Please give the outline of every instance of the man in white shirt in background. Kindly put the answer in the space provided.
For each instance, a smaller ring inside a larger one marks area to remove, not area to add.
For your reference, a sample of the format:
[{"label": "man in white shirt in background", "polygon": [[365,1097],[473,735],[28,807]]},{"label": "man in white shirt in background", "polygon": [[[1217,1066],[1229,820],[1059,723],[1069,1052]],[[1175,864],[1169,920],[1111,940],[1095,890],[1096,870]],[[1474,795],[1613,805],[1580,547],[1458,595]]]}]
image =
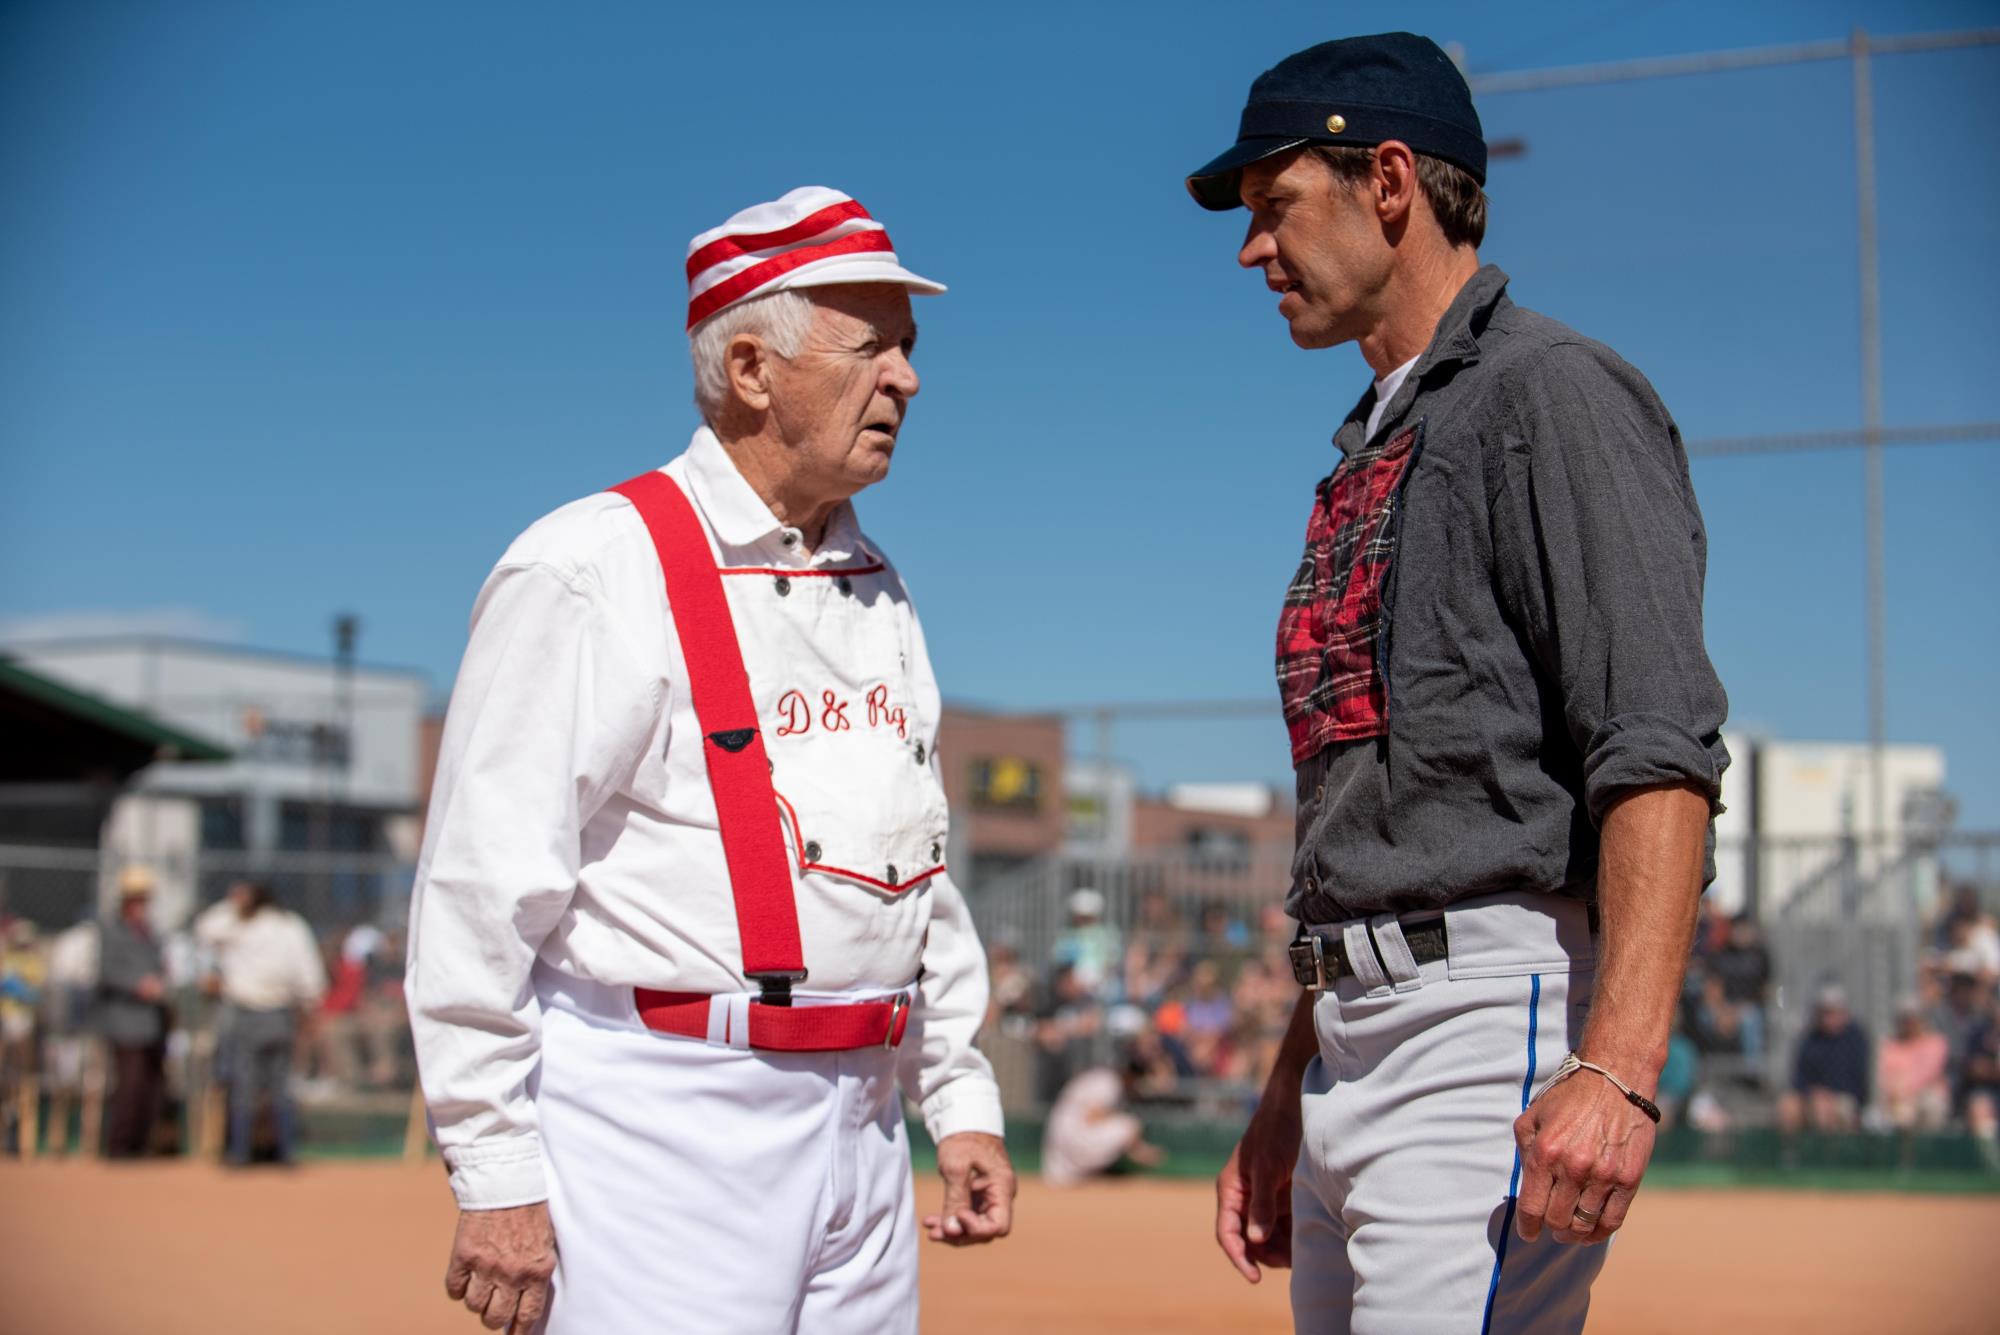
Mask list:
[{"label": "man in white shirt in background", "polygon": [[296,1113],[289,1086],[300,1029],[326,992],[326,974],[316,938],[303,917],[277,905],[267,884],[245,881],[232,885],[226,898],[202,912],[195,925],[196,943],[213,961],[207,989],[226,1003],[217,1040],[227,1051],[229,1104],[227,1160],[237,1166],[250,1162],[252,1134],[260,1099],[270,1100],[278,1163],[291,1163],[297,1147]]},{"label": "man in white shirt in background", "polygon": [[1143,1057],[1129,1051],[1119,1069],[1099,1065],[1080,1072],[1063,1087],[1047,1117],[1042,1145],[1041,1178],[1049,1186],[1072,1186],[1113,1170],[1124,1160],[1140,1168],[1155,1168],[1166,1158],[1164,1149],[1146,1141],[1143,1122],[1123,1107],[1149,1072]]},{"label": "man in white shirt in background", "polygon": [[849,196],[810,186],[739,213],[689,245],[689,324],[702,426],[686,452],[659,470],[556,510],[517,539],[482,588],[448,717],[412,907],[407,990],[423,1087],[461,1212],[445,1287],[492,1328],[565,1332],[905,1332],[917,1329],[917,1228],[899,1088],[920,1105],[944,1178],[943,1206],[923,1221],[932,1241],[961,1246],[1007,1233],[1014,1189],[992,1070],[972,1045],[988,1002],[984,958],[963,899],[942,866],[948,817],[935,749],[941,698],[903,581],[858,526],[849,497],[886,476],[917,378],[909,294],[943,290],[901,267],[883,229]]}]

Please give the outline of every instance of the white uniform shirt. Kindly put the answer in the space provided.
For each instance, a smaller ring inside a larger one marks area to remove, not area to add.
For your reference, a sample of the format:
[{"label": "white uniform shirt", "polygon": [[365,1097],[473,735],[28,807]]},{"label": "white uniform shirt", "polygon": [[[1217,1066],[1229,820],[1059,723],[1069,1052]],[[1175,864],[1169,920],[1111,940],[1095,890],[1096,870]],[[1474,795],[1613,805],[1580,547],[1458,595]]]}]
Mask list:
[{"label": "white uniform shirt", "polygon": [[194,933],[197,945],[209,954],[220,977],[222,999],[246,1009],[268,1010],[315,1007],[326,991],[326,974],[317,941],[309,925],[298,914],[269,904],[246,920],[227,899],[212,906],[196,920]]},{"label": "white uniform shirt", "polygon": [[[411,913],[407,991],[426,1098],[461,1206],[490,1209],[544,1199],[546,1192],[529,1080],[539,1058],[540,1006],[531,976],[536,968],[608,985],[712,994],[749,991],[702,741],[653,543],[640,516],[623,497],[603,492],[569,504],[531,526],[504,555],[481,591],[447,719]],[[983,954],[961,894],[942,868],[947,815],[934,747],[941,704],[919,624],[903,583],[841,505],[816,552],[772,515],[706,427],[665,470],[684,486],[716,549],[778,793],[811,991],[904,986],[922,972],[919,1001],[901,1053],[901,1078],[933,1137],[1002,1129],[997,1085],[973,1042],[988,1001]]]}]

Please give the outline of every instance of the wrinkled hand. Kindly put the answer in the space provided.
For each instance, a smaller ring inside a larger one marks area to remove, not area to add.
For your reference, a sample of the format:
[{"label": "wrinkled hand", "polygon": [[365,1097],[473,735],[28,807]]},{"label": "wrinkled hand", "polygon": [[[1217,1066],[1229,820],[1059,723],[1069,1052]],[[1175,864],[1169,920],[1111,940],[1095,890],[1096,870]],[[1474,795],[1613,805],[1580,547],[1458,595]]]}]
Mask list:
[{"label": "wrinkled hand", "polygon": [[447,1294],[481,1317],[488,1329],[531,1332],[545,1313],[556,1258],[554,1233],[546,1201],[529,1205],[497,1210],[461,1210],[445,1284]]},{"label": "wrinkled hand", "polygon": [[1297,1097],[1274,1097],[1268,1092],[1216,1181],[1217,1206],[1215,1238],[1227,1258],[1250,1284],[1260,1282],[1259,1265],[1287,1269],[1291,1263],[1291,1181],[1302,1137],[1302,1113]]},{"label": "wrinkled hand", "polygon": [[1017,1189],[1016,1177],[1002,1139],[986,1133],[964,1132],[945,1137],[937,1146],[938,1166],[945,1188],[941,1212],[924,1217],[923,1223],[932,1241],[957,1246],[985,1243],[1007,1235],[1011,1229],[1013,1203]]},{"label": "wrinkled hand", "polygon": [[[1519,1235],[1533,1242],[1546,1227],[1558,1242],[1602,1243],[1622,1226],[1654,1147],[1657,1127],[1608,1081],[1590,1071],[1581,1071],[1545,1091],[1515,1120],[1515,1137],[1521,1152],[1522,1175],[1516,1217]],[[1600,1214],[1594,1227],[1579,1229],[1573,1213],[1579,1207]]]}]

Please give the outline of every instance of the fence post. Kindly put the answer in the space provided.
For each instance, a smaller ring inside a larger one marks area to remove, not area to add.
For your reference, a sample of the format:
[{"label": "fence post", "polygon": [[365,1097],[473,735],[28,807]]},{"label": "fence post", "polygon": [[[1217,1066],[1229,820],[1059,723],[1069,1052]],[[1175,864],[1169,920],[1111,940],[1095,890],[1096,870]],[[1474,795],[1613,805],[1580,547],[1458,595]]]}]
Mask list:
[{"label": "fence post", "polygon": [[101,1157],[103,1117],[107,1078],[102,1043],[92,1038],[87,1041],[82,1078],[80,1126],[78,1152],[88,1157]]},{"label": "fence post", "polygon": [[420,1080],[413,1087],[406,1125],[403,1159],[407,1163],[419,1163],[426,1157],[430,1137],[426,1103]]},{"label": "fence post", "polygon": [[39,1083],[33,1069],[24,1074],[20,1087],[17,1132],[19,1158],[25,1160],[38,1157],[40,1093]]}]

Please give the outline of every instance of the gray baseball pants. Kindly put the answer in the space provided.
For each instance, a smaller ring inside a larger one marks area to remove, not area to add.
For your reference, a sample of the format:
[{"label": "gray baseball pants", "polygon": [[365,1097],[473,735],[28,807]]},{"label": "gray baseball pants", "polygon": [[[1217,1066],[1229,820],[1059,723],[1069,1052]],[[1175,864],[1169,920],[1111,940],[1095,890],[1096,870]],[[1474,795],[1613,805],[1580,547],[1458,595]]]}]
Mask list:
[{"label": "gray baseball pants", "polygon": [[1303,1093],[1303,1142],[1293,1181],[1292,1302],[1298,1335],[1496,1335],[1502,1331],[1556,1335],[1583,1330],[1591,1284],[1605,1260],[1606,1247],[1523,1242],[1513,1231],[1520,1168],[1511,1126],[1532,1093],[1579,1040],[1594,981],[1595,949],[1584,904],[1534,893],[1483,896],[1445,909],[1449,959],[1417,965],[1394,914],[1313,929],[1339,943],[1358,971],[1321,993],[1313,1011],[1320,1053],[1307,1070]]}]

